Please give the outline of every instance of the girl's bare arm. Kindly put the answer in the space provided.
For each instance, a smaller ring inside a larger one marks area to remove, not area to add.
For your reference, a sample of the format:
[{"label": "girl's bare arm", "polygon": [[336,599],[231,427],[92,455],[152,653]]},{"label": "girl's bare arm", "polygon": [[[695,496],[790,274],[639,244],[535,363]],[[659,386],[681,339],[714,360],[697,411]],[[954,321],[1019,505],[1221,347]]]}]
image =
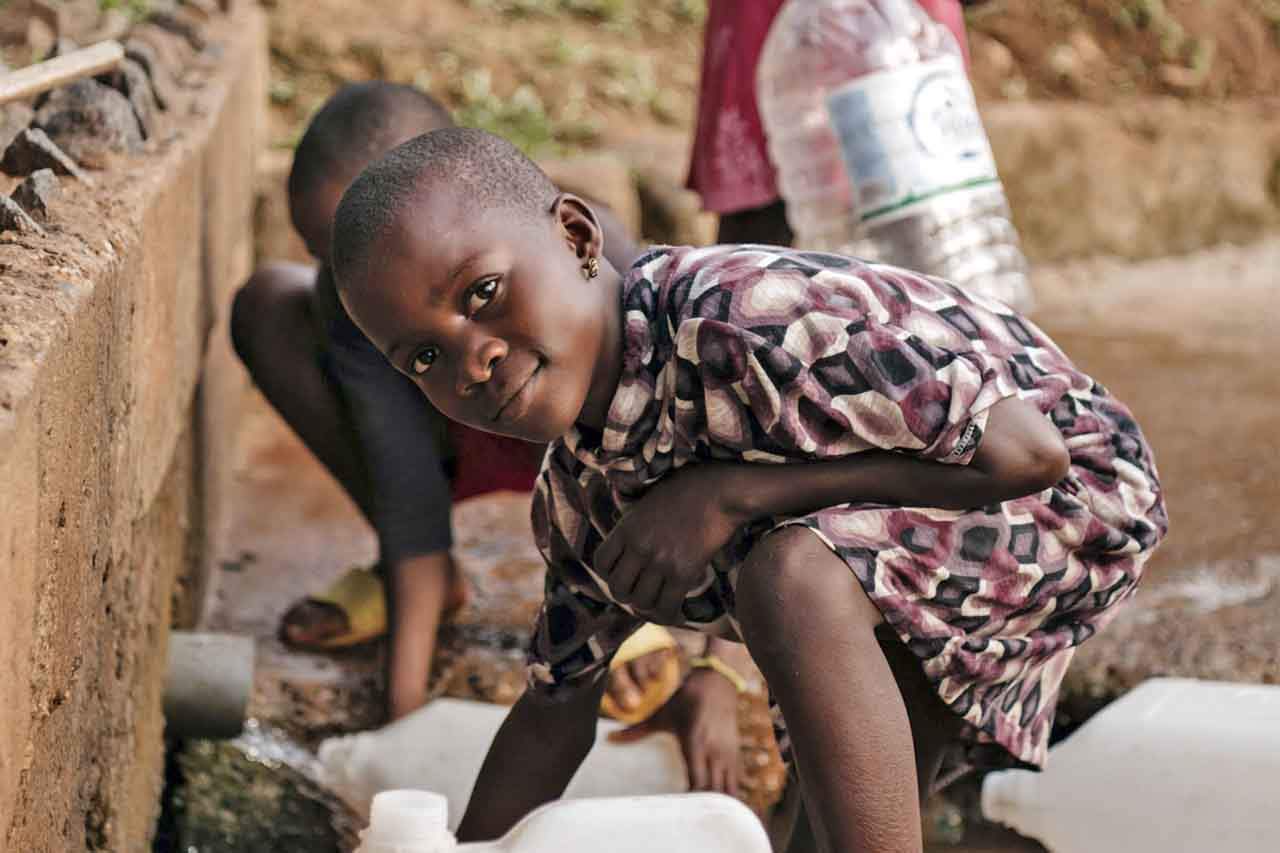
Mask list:
[{"label": "girl's bare arm", "polygon": [[513,707],[498,732],[484,762],[457,834],[458,841],[469,842],[494,839],[503,835],[530,811],[560,796],[592,747],[605,680],[601,677],[596,685],[578,691],[567,700],[551,702],[527,690]]},{"label": "girl's bare arm", "polygon": [[749,519],[770,515],[802,513],[845,502],[875,502],[895,505],[963,509],[984,506],[1036,493],[1054,485],[1066,474],[1070,461],[1061,434],[1036,407],[1013,396],[992,406],[981,443],[969,465],[949,465],[886,451],[863,452],[843,459],[800,465],[736,465],[737,486],[726,490],[719,498],[728,502],[730,510]]},{"label": "girl's bare arm", "polygon": [[[1059,432],[1034,406],[1011,396],[992,406],[981,442],[969,465],[950,465],[889,451],[867,451],[844,458],[800,464],[707,463],[687,466],[657,484],[627,512],[594,554],[595,568],[607,578],[615,598],[650,620],[678,625],[681,605],[688,592],[704,579],[708,562],[742,525],[767,516],[797,515],[848,502],[959,509],[985,506],[1039,492],[1057,483],[1068,472],[1069,454]],[[679,520],[679,535],[672,535],[672,520]]]}]

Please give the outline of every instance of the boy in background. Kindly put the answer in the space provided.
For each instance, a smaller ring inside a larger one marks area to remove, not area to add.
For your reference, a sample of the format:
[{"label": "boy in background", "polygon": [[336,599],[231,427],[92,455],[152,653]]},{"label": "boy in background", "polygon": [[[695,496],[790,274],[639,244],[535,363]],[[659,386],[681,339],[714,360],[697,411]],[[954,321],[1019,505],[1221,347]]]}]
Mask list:
[{"label": "boy in background", "polygon": [[[387,716],[394,721],[424,704],[438,626],[466,601],[466,588],[450,556],[452,501],[498,490],[531,491],[545,447],[445,422],[414,383],[395,370],[352,322],[338,300],[329,265],[332,217],[344,190],[366,165],[402,142],[429,131],[454,125],[445,107],[420,90],[379,80],[343,86],[317,113],[298,144],[288,180],[290,219],[318,266],[272,261],[258,268],[235,298],[230,324],[234,347],[265,397],[342,486],[378,535],[380,568],[352,570],[324,592],[300,600],[283,616],[280,633],[287,644],[317,651],[370,641],[388,631]],[[659,728],[670,729],[682,742],[693,787],[735,790],[738,746],[735,685],[713,666],[695,669],[672,704],[628,735],[634,737]],[[609,696],[613,711],[635,712],[648,683],[662,673],[651,655],[639,657],[613,674]],[[639,251],[617,218],[605,209],[601,216],[609,235],[612,262],[625,269]],[[702,658],[720,663],[712,646]],[[617,714],[634,721],[638,714]]]}]

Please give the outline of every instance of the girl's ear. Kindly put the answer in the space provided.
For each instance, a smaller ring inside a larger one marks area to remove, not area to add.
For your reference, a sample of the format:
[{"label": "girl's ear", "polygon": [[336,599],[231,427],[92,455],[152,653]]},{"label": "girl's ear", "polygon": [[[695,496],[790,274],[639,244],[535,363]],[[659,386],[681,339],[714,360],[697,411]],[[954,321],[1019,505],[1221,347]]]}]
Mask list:
[{"label": "girl's ear", "polygon": [[595,214],[584,200],[572,194],[560,193],[553,202],[552,213],[569,249],[583,262],[603,257],[603,233]]}]

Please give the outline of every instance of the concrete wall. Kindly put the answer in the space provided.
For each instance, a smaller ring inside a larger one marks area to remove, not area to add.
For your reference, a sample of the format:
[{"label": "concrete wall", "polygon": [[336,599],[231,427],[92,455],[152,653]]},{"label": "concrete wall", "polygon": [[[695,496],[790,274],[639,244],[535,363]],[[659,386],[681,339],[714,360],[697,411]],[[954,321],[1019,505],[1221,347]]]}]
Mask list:
[{"label": "concrete wall", "polygon": [[171,109],[172,127],[146,157],[131,158],[96,176],[95,188],[67,185],[48,237],[0,242],[0,651],[0,849],[16,851],[147,850],[158,806],[163,754],[160,694],[170,622],[191,623],[221,525],[219,473],[231,467],[215,464],[231,431],[222,423],[237,404],[243,374],[231,370],[225,330],[227,299],[252,262],[253,160],[258,147],[266,74],[264,26],[252,6],[211,27],[210,36],[224,45],[223,59]]},{"label": "concrete wall", "polygon": [[1246,243],[1265,238],[1280,227],[1280,98],[1208,105],[1189,104],[1173,99],[1152,99],[1099,108],[1093,105],[1049,102],[989,104],[982,113],[1026,253],[1034,263],[1089,256],[1106,255],[1137,260],[1181,254],[1224,243]]}]

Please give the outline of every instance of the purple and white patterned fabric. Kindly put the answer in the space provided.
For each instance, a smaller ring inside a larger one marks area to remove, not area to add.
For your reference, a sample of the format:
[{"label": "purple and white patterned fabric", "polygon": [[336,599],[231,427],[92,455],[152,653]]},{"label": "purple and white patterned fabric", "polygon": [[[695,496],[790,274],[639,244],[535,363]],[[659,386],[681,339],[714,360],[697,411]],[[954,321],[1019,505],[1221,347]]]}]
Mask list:
[{"label": "purple and white patterned fabric", "polygon": [[891,450],[948,464],[967,465],[980,443],[990,406],[1015,394],[1037,406],[1058,427],[1070,451],[1071,471],[1055,487],[1020,499],[963,511],[848,502],[799,517],[764,519],[743,529],[714,557],[703,582],[684,602],[685,627],[738,640],[732,604],[738,571],[753,546],[778,525],[804,524],[844,561],[889,625],[918,658],[939,696],[967,722],[965,740],[988,763],[1042,765],[1060,681],[1076,647],[1106,624],[1137,583],[1146,560],[1168,527],[1151,451],[1128,409],[1073,365],[1041,330],[1002,304],[967,295],[947,282],[855,259],[760,246],[723,246],[700,249],[655,247],[637,261],[623,283],[625,350],[622,374],[603,433],[576,428],[549,447],[534,495],[532,517],[537,545],[548,563],[546,594],[530,650],[530,687],[552,695],[591,684],[605,673],[611,656],[642,621],[611,600],[606,583],[591,570],[593,552],[629,505],[666,474],[685,465],[721,460],[774,464],[839,458],[870,449]]}]

